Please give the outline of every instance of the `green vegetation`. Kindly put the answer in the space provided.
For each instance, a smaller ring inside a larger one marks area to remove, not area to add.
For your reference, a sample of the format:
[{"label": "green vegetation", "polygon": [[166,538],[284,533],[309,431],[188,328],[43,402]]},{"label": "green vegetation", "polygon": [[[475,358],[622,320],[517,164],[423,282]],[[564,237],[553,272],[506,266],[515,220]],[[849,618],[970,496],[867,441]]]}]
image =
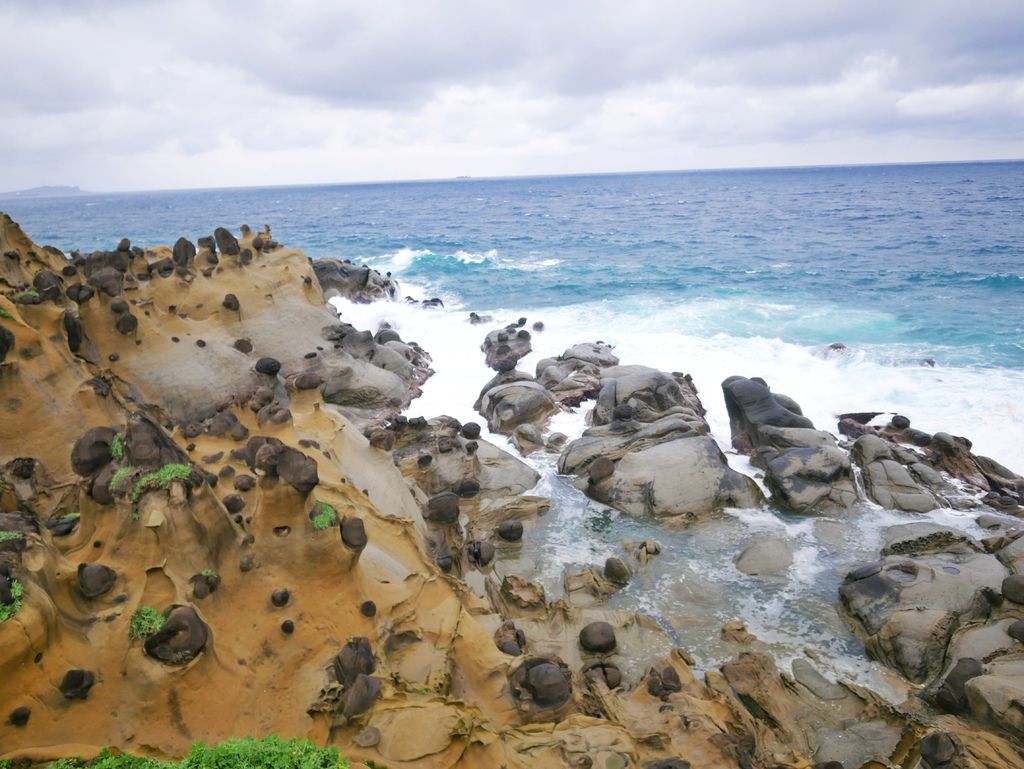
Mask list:
[{"label": "green vegetation", "polygon": [[65,520],[76,519],[80,518],[80,513],[76,512],[72,513],[68,513],[61,516],[61,520]]},{"label": "green vegetation", "polygon": [[132,492],[132,499],[133,519],[138,519],[137,504],[143,493],[156,489],[166,489],[172,481],[187,481],[191,475],[191,469],[188,465],[172,463],[163,466],[158,470],[143,475],[136,483]]},{"label": "green vegetation", "polygon": [[0,623],[5,621],[16,615],[24,605],[24,590],[23,586],[18,580],[14,579],[10,583],[9,587],[12,595],[12,602],[7,604],[0,603]]},{"label": "green vegetation", "polygon": [[29,289],[17,294],[16,301],[23,298],[28,298],[39,299],[39,293],[33,289]]},{"label": "green vegetation", "polygon": [[13,317],[10,312],[3,308],[0,308],[0,317],[9,319],[13,319]]},{"label": "green vegetation", "polygon": [[109,484],[109,488],[111,492],[119,490],[125,479],[129,475],[134,471],[134,468],[130,466],[125,466],[118,469],[114,474]]},{"label": "green vegetation", "polygon": [[217,572],[212,569],[205,569],[201,571],[201,576],[211,578],[217,578],[218,576]]},{"label": "green vegetation", "polygon": [[0,531],[0,542],[3,542],[16,540],[23,539],[24,535],[22,532],[16,531]]},{"label": "green vegetation", "polygon": [[284,740],[274,734],[260,740],[251,737],[229,740],[216,746],[209,746],[201,742],[194,743],[187,756],[180,761],[171,761],[133,756],[129,754],[116,754],[106,749],[93,761],[86,762],[79,759],[62,759],[50,765],[49,769],[81,769],[86,766],[92,769],[349,769],[349,760],[339,756],[338,748],[322,748],[307,740]]},{"label": "green vegetation", "polygon": [[116,461],[120,461],[124,456],[124,447],[122,435],[116,433],[110,444],[110,451],[112,458]]},{"label": "green vegetation", "polygon": [[158,631],[162,626],[164,622],[164,617],[153,607],[144,605],[140,605],[132,615],[129,630],[129,638],[132,640],[140,640]]},{"label": "green vegetation", "polygon": [[332,526],[337,520],[337,514],[333,507],[326,503],[318,501],[314,505],[314,515],[312,519],[313,526],[317,530],[322,530]]}]

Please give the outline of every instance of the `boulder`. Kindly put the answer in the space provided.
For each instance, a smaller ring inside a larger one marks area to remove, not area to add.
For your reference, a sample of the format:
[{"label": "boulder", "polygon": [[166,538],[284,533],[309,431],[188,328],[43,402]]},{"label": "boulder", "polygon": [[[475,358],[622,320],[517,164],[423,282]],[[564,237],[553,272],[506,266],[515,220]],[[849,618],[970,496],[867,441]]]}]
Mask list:
[{"label": "boulder", "polygon": [[156,660],[170,664],[184,664],[191,660],[204,650],[209,640],[209,628],[202,620],[194,608],[186,606],[178,606],[171,609],[160,629],[146,638],[144,648],[146,654]]},{"label": "boulder", "polygon": [[925,513],[941,506],[940,500],[917,482],[907,467],[897,460],[897,455],[891,444],[877,436],[865,434],[856,440],[851,451],[852,457],[863,470],[862,477],[865,489],[869,497],[884,508],[903,510],[909,512]]},{"label": "boulder", "polygon": [[494,386],[481,397],[479,411],[487,420],[491,431],[508,435],[519,425],[531,423],[539,426],[544,424],[548,418],[557,411],[558,407],[551,395],[545,388],[533,381],[516,381]]},{"label": "boulder", "polygon": [[486,337],[481,347],[485,355],[486,364],[491,368],[501,373],[515,369],[517,362],[532,351],[531,338],[530,333],[515,325],[511,325],[502,329],[491,331]]},{"label": "boulder", "polygon": [[650,423],[674,414],[691,425],[697,433],[707,433],[707,425],[703,417],[705,412],[690,378],[682,374],[668,374],[646,366],[614,366],[601,369],[601,386],[591,418],[594,425],[607,425],[616,421],[615,414],[616,407],[627,404],[631,409],[631,417],[639,422]]},{"label": "boulder", "polygon": [[778,455],[768,463],[765,479],[766,484],[779,504],[796,513],[808,513],[848,508],[856,501],[857,497],[850,460],[846,453],[834,446],[791,449]]},{"label": "boulder", "polygon": [[678,517],[688,521],[702,520],[726,507],[757,507],[765,501],[754,480],[731,469],[714,440],[709,435],[673,440],[628,453],[616,463],[614,475],[595,483],[580,482],[588,496],[630,514],[639,516]]},{"label": "boulder", "polygon": [[840,606],[870,655],[895,669],[912,681],[922,683],[932,679],[941,671],[949,639],[960,624],[986,616],[991,607],[987,596],[996,593],[1006,575],[1006,569],[994,556],[982,553],[934,553],[910,558],[903,556],[888,556],[876,563],[861,567],[848,574],[840,588]]},{"label": "boulder", "polygon": [[354,637],[349,640],[338,655],[336,655],[332,663],[333,670],[337,681],[345,688],[352,686],[359,675],[371,675],[376,669],[376,661],[368,637]]},{"label": "boulder", "polygon": [[792,543],[785,539],[764,535],[754,535],[746,544],[743,549],[735,558],[736,569],[748,575],[763,575],[778,574],[787,571],[792,564],[794,551]]},{"label": "boulder", "polygon": [[789,398],[772,393],[763,380],[731,375],[722,384],[726,406],[730,421],[733,446],[743,453],[752,453],[767,442],[760,432],[765,427],[814,429],[813,423],[803,415],[799,405]]},{"label": "boulder", "polygon": [[344,260],[328,258],[320,258],[312,261],[314,273],[326,298],[339,296],[356,303],[364,304],[381,300],[395,301],[399,295],[399,284],[389,275],[385,276],[376,270]]}]

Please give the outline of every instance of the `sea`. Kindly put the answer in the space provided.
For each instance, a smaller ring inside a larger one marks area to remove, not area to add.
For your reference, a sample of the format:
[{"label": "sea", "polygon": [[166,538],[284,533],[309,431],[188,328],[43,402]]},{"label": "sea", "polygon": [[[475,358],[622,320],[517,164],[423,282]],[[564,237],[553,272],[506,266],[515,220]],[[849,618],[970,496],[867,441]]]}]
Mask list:
[{"label": "sea", "polygon": [[[387,322],[431,352],[436,372],[407,413],[478,420],[471,406],[490,376],[479,348],[486,331],[523,318],[544,323],[522,370],[579,342],[602,340],[614,346],[621,361],[692,374],[717,441],[729,451],[729,426],[719,383],[729,375],[762,376],[774,390],[795,398],[818,427],[835,431],[837,414],[867,411],[906,415],[917,429],[966,436],[978,452],[1024,474],[1024,161],[673,172],[193,190],[0,199],[0,204],[38,243],[85,251],[113,248],[123,236],[143,247],[211,234],[215,226],[270,225],[275,238],[312,256],[347,258],[392,273],[405,297],[443,299],[443,310],[403,302],[357,306],[335,299],[342,319],[366,329]],[[938,521],[980,535],[972,513],[946,510],[917,517],[864,504],[844,516],[792,516],[771,508],[732,511],[710,524],[687,528],[632,518],[589,501],[554,471],[554,456],[540,454],[527,458],[543,475],[537,492],[553,498],[552,510],[527,531],[523,545],[504,549],[495,569],[536,578],[556,598],[567,574],[621,552],[625,543],[656,538],[665,549],[611,604],[651,616],[703,666],[714,666],[731,653],[718,639],[722,622],[739,617],[784,666],[797,657],[811,657],[828,676],[853,679],[899,700],[899,683],[868,659],[835,610],[837,585],[852,565],[875,558],[886,526],[916,520]],[[779,578],[747,578],[733,567],[733,557],[754,533],[783,537],[795,544],[794,564]],[[574,438],[585,429],[586,405],[555,417],[552,427]],[[494,318],[483,327],[468,324],[470,311]],[[731,465],[754,475],[742,457],[729,455]]]}]

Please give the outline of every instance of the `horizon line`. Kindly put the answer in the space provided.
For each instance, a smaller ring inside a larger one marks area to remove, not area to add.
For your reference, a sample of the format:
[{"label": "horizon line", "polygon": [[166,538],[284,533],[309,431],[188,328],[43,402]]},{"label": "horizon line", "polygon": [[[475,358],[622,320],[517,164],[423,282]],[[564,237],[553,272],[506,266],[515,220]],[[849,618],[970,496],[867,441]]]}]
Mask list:
[{"label": "horizon line", "polygon": [[191,192],[357,186],[377,186],[399,184],[471,182],[541,179],[700,173],[720,173],[754,171],[814,170],[825,169],[983,164],[999,164],[1024,163],[1024,158],[999,158],[995,159],[973,159],[810,164],[747,166],[718,166],[698,168],[658,169],[620,171],[601,171],[480,176],[418,177],[399,179],[374,179],[351,181],[282,183],[260,185],[240,185],[197,187],[175,187],[122,190],[83,190],[75,184],[46,184],[14,191],[0,192],[0,199],[18,198],[22,193],[49,187],[78,189],[77,193],[48,195],[25,199],[39,199],[86,196],[148,194],[175,192]]}]

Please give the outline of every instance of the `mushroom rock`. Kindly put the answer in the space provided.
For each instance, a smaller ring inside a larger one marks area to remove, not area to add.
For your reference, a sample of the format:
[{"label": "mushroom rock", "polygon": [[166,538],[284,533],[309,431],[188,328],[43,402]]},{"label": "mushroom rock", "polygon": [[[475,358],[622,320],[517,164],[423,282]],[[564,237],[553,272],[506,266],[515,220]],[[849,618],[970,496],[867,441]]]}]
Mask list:
[{"label": "mushroom rock", "polygon": [[580,645],[587,651],[601,654],[612,652],[616,647],[616,638],[614,629],[609,623],[602,621],[596,621],[584,626],[579,634]]},{"label": "mushroom rock", "polygon": [[453,524],[457,522],[459,517],[459,496],[453,492],[446,491],[431,497],[428,503],[425,518],[430,521],[438,523]]},{"label": "mushroom rock", "polygon": [[88,477],[96,474],[112,460],[110,447],[116,433],[112,428],[104,427],[97,427],[89,430],[80,438],[76,441],[71,454],[71,463],[74,470],[78,475]]},{"label": "mushroom rock", "polygon": [[10,724],[16,727],[24,727],[29,721],[31,714],[31,709],[25,706],[21,706],[13,709],[10,714],[8,719]]},{"label": "mushroom rock", "polygon": [[382,687],[381,681],[373,676],[366,675],[359,673],[349,688],[345,696],[342,715],[347,719],[351,719],[364,713],[371,708],[380,695]]},{"label": "mushroom rock", "polygon": [[87,598],[97,598],[109,592],[117,580],[117,573],[109,567],[91,562],[90,564],[79,564],[77,573],[80,592]]},{"label": "mushroom rock", "polygon": [[136,331],[138,326],[138,318],[129,312],[127,312],[119,316],[115,324],[117,331],[124,335],[130,335]]},{"label": "mushroom rock", "polygon": [[85,699],[87,696],[95,681],[94,673],[90,671],[79,669],[71,669],[65,673],[59,685],[59,689],[67,699]]},{"label": "mushroom rock", "polygon": [[11,331],[0,325],[0,363],[2,363],[5,359],[10,350],[14,347],[15,341],[14,335]]},{"label": "mushroom rock", "polygon": [[620,685],[622,681],[622,677],[620,669],[614,663],[603,660],[595,660],[587,661],[581,669],[581,675],[588,680],[603,682],[609,689],[613,689]]},{"label": "mushroom rock", "polygon": [[286,446],[277,456],[276,467],[277,474],[301,493],[307,494],[318,485],[319,481],[316,461],[296,449]]},{"label": "mushroom rock", "polygon": [[604,567],[604,576],[612,581],[620,583],[626,583],[632,578],[632,571],[628,564],[622,559],[615,556],[607,558]]},{"label": "mushroom rock", "polygon": [[523,523],[517,520],[507,520],[500,523],[496,530],[499,537],[504,540],[510,542],[515,542],[521,540],[523,533]]},{"label": "mushroom rock", "polygon": [[237,239],[228,229],[219,226],[214,233],[214,237],[217,247],[221,253],[227,256],[240,254],[240,247]]},{"label": "mushroom rock", "polygon": [[376,662],[368,637],[354,637],[349,640],[340,653],[335,656],[332,665],[336,680],[346,689],[353,685],[359,675],[371,675],[376,670]]},{"label": "mushroom rock", "polygon": [[525,660],[510,676],[510,687],[513,695],[521,706],[533,705],[537,708],[546,710],[558,707],[570,699],[572,692],[571,682],[564,662],[556,657],[544,658],[536,657]]},{"label": "mushroom rock", "polygon": [[270,376],[276,376],[281,368],[281,363],[277,359],[270,357],[261,357],[256,363],[254,367],[257,372]]},{"label": "mushroom rock", "polygon": [[146,654],[152,658],[170,664],[182,664],[188,662],[204,650],[209,640],[209,628],[202,620],[194,608],[186,606],[176,606],[167,615],[162,627],[146,639],[144,646]]},{"label": "mushroom rock", "polygon": [[193,263],[197,252],[195,246],[187,238],[181,237],[173,245],[172,256],[173,262],[179,267],[187,269]]},{"label": "mushroom rock", "polygon": [[346,517],[342,522],[340,529],[341,537],[343,544],[351,549],[361,551],[368,544],[368,539],[365,528],[362,518],[354,517]]}]

